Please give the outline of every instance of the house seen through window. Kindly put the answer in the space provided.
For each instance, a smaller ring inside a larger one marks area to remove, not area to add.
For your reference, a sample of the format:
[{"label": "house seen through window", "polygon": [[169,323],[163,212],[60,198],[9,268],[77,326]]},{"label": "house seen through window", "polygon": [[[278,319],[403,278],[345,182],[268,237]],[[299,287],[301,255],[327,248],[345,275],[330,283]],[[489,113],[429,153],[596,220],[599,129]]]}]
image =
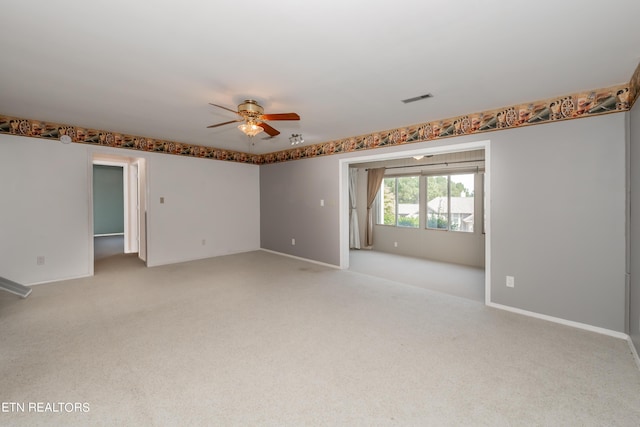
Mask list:
[{"label": "house seen through window", "polygon": [[[475,217],[475,203],[474,198],[475,176],[472,172],[465,174],[449,174],[418,176],[397,176],[384,178],[376,202],[376,210],[377,224],[409,228],[420,228],[422,220],[424,228],[432,230],[443,230],[473,233],[474,229]],[[426,197],[426,203],[420,199]]]},{"label": "house seen through window", "polygon": [[430,229],[436,229],[466,232],[474,232],[474,174],[461,174],[459,175],[440,175],[427,177],[427,214],[426,227]]}]

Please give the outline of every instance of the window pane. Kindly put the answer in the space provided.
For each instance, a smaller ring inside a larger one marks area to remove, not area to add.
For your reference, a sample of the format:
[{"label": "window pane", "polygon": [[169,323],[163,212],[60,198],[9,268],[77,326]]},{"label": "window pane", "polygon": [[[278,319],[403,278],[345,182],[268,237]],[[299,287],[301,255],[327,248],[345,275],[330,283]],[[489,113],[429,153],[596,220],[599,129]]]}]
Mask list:
[{"label": "window pane", "polygon": [[473,232],[474,226],[474,174],[465,174],[461,175],[454,175],[450,176],[450,230],[454,231]]},{"label": "window pane", "polygon": [[448,229],[448,176],[429,176],[427,179],[427,228],[440,229]]},{"label": "window pane", "polygon": [[415,228],[419,227],[419,211],[420,207],[419,202],[419,176],[413,176],[411,177],[401,177],[397,178],[397,198],[398,202],[397,207],[397,225],[404,227],[411,227]]},{"label": "window pane", "polygon": [[384,219],[383,224],[388,225],[396,225],[395,214],[396,216],[396,193],[395,178],[384,178],[383,180],[382,189],[383,199]]}]

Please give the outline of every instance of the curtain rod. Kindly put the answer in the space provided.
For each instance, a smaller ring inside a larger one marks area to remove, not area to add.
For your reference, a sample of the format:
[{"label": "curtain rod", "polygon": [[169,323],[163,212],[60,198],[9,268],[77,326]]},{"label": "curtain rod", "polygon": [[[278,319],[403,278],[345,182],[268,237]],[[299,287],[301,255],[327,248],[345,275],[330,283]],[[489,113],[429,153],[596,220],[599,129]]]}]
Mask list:
[{"label": "curtain rod", "polygon": [[[472,163],[483,162],[486,160],[482,159],[477,160],[454,161],[448,162],[432,163],[424,164],[410,165],[400,166],[386,167],[382,167],[386,170],[388,169],[411,168],[429,166],[445,165],[447,166],[451,164],[468,163]],[[365,171],[369,171],[368,167]],[[374,169],[376,168],[371,168]]]}]

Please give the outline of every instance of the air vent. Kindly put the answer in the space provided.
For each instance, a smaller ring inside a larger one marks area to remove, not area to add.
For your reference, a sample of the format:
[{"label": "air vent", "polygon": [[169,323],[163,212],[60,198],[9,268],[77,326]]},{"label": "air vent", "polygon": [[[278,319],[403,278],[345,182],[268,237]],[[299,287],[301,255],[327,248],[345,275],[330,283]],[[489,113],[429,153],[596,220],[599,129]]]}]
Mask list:
[{"label": "air vent", "polygon": [[410,103],[425,99],[433,97],[434,96],[430,93],[429,93],[415,97],[402,100],[403,103]]}]

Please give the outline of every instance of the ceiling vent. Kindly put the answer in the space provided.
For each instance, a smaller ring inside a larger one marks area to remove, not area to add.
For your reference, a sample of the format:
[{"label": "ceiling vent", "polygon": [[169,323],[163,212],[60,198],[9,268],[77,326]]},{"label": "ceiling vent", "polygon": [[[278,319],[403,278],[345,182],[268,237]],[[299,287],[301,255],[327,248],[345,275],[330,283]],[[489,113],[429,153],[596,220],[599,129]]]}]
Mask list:
[{"label": "ceiling vent", "polygon": [[430,93],[429,93],[415,97],[402,100],[402,102],[406,104],[433,97],[434,96]]}]

